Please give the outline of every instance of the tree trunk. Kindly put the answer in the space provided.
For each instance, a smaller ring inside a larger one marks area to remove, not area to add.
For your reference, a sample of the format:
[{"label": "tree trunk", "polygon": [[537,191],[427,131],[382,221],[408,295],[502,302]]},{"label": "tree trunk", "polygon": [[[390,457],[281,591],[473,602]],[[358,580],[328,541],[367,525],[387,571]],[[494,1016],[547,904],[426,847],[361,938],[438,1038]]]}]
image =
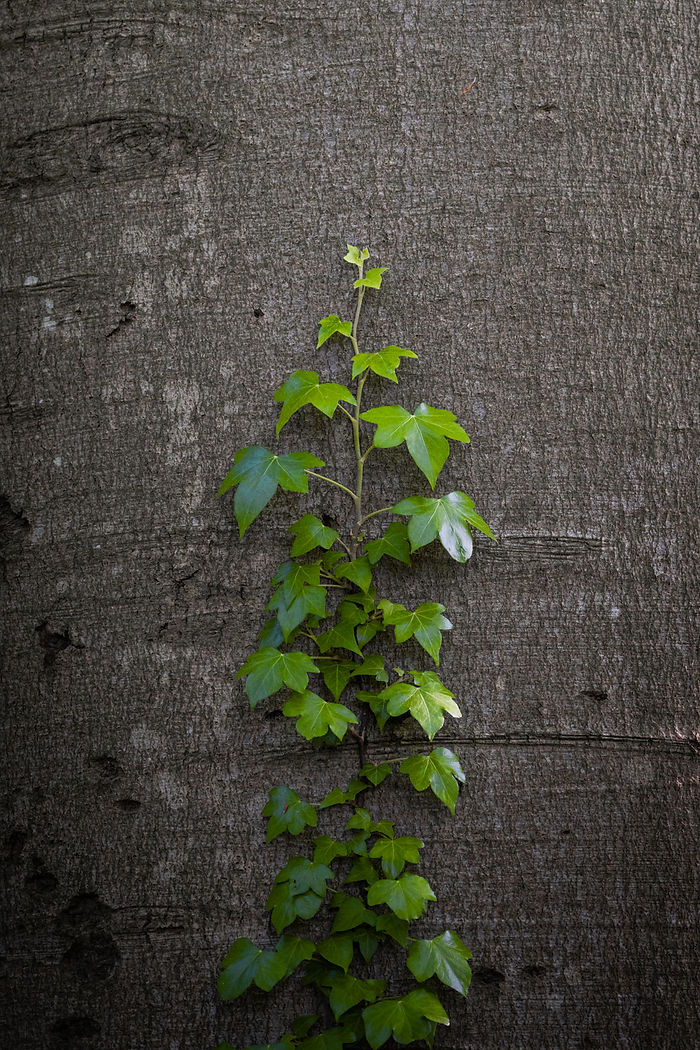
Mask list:
[{"label": "tree trunk", "polygon": [[[5,226],[2,502],[7,813],[4,829],[6,1003],[1,1044],[19,1050],[69,1046],[94,1050],[182,1050],[272,1040],[295,1012],[295,985],[223,1006],[214,992],[218,961],[236,936],[266,937],[264,904],[273,872],[290,854],[282,840],[266,848],[260,812],[270,787],[283,782],[316,799],[357,769],[352,745],[328,755],[302,742],[288,721],[249,712],[236,672],[263,622],[268,578],[288,551],[288,525],[307,509],[345,516],[343,494],[314,489],[309,502],[283,495],[239,542],[228,503],[214,497],[238,447],[272,441],[272,391],[297,366],[340,378],[341,343],[314,350],[317,320],[350,304],[344,241],[371,246],[373,263],[391,267],[362,317],[365,349],[393,342],[416,350],[398,393],[368,385],[368,404],[425,401],[454,410],[474,443],[453,453],[439,486],[468,491],[500,538],[482,542],[464,570],[432,547],[416,557],[417,573],[385,572],[383,593],[395,600],[442,600],[454,624],[440,669],[466,715],[438,740],[460,753],[468,778],[453,822],[435,800],[386,787],[379,808],[426,842],[426,872],[439,895],[424,929],[455,928],[474,951],[475,979],[467,1000],[445,997],[453,1022],[437,1039],[442,1050],[673,1048],[693,1046],[698,1030],[696,911],[698,765],[697,710],[692,700],[691,441],[698,130],[690,116],[696,5],[687,0],[576,4],[573,0],[237,3],[233,0],[46,0],[7,4],[2,17],[5,114],[0,189]],[[426,489],[408,457],[399,450],[367,462],[369,506]],[[330,427],[300,413],[283,433],[282,448],[314,450],[342,477],[353,461]],[[414,740],[406,730],[370,748],[375,761]]]}]

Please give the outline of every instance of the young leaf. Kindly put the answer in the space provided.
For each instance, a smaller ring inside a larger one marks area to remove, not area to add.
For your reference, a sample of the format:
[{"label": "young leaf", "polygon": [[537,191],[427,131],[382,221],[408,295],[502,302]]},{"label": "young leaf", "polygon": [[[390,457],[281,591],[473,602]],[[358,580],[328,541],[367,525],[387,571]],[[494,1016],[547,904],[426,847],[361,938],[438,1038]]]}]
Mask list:
[{"label": "young leaf", "polygon": [[335,576],[339,578],[346,578],[357,585],[363,592],[367,592],[371,584],[371,569],[367,556],[363,556],[352,561],[336,565],[334,569]]},{"label": "young leaf", "polygon": [[384,406],[362,413],[360,418],[376,425],[374,445],[381,448],[395,447],[405,441],[409,452],[416,464],[428,479],[433,490],[438,476],[449,454],[448,439],[469,443],[469,438],[452,413],[446,410],[433,408],[422,402],[412,414],[400,406]]},{"label": "young leaf", "polygon": [[320,583],[320,563],[308,565],[287,561],[279,569],[273,579],[273,583],[280,584],[265,608],[275,612],[285,641],[289,638],[293,631],[309,616],[326,618],[326,588]]},{"label": "young leaf", "polygon": [[353,379],[369,369],[379,376],[397,382],[396,370],[400,363],[400,358],[414,358],[418,356],[413,352],[391,344],[377,353],[361,353],[354,355],[352,359],[353,365],[352,375]]},{"label": "young leaf", "polygon": [[415,837],[403,836],[395,839],[380,839],[374,845],[369,855],[372,859],[380,859],[383,872],[391,879],[397,879],[403,870],[406,863],[418,863],[420,859],[420,850],[423,846],[423,842]]},{"label": "young leaf", "polygon": [[399,919],[414,920],[423,914],[427,901],[433,901],[437,899],[428,882],[420,876],[412,874],[406,874],[395,880],[391,879],[380,880],[372,885],[368,892],[367,899],[368,905],[386,904]]},{"label": "young leaf", "polygon": [[368,259],[370,254],[369,249],[365,247],[361,251],[355,246],[347,244],[347,253],[344,257],[344,261],[360,267],[364,261]]},{"label": "young leaf", "polygon": [[473,548],[471,525],[495,541],[492,530],[475,511],[473,501],[463,493],[454,491],[439,499],[412,497],[402,500],[392,508],[393,513],[409,516],[408,537],[411,542],[411,550],[414,551],[433,541],[438,535],[443,546],[454,560],[464,564],[471,556]]},{"label": "young leaf", "polygon": [[312,514],[305,514],[302,518],[290,526],[289,531],[296,536],[290,553],[292,557],[298,557],[318,547],[328,550],[339,537],[338,531],[326,526],[319,518]]},{"label": "young leaf", "polygon": [[412,613],[400,604],[382,600],[379,604],[386,626],[394,626],[396,643],[401,643],[414,636],[419,643],[433,659],[436,665],[439,665],[439,652],[441,645],[441,632],[452,628],[451,622],[442,615],[446,608],[441,604],[432,602],[422,603]]},{"label": "young leaf", "polygon": [[418,722],[431,740],[443,724],[445,711],[457,718],[461,718],[461,712],[453,698],[454,694],[447,690],[434,672],[423,672],[412,671],[414,686],[406,681],[397,682],[389,686],[380,693],[375,694],[377,698],[386,702],[386,710],[389,716],[398,717],[407,712]]},{"label": "young leaf", "polygon": [[449,1019],[437,997],[425,989],[420,988],[399,999],[391,1000],[383,1000],[365,1008],[362,1013],[366,1037],[372,1050],[376,1050],[385,1044],[392,1035],[396,1041],[403,1045],[418,1039],[431,1040],[436,1023],[449,1025]]},{"label": "young leaf", "polygon": [[357,717],[344,705],[325,701],[315,693],[307,690],[292,695],[283,708],[283,715],[298,718],[296,726],[298,732],[307,740],[324,736],[329,730],[341,741],[344,737],[349,724],[358,722]]},{"label": "young leaf", "polygon": [[310,804],[302,801],[296,792],[286,787],[280,786],[272,789],[269,793],[269,799],[262,811],[262,815],[270,818],[268,822],[266,837],[268,843],[285,831],[295,836],[301,833],[307,826],[316,827],[318,818],[315,808]]},{"label": "young leaf", "polygon": [[356,404],[355,398],[345,386],[334,383],[319,383],[318,373],[312,371],[296,370],[290,377],[274,394],[274,400],[284,403],[276,427],[277,436],[291,416],[304,406],[310,404],[329,418],[332,418],[340,401]]},{"label": "young leaf", "polygon": [[403,523],[395,522],[390,524],[382,536],[365,544],[365,550],[370,563],[374,566],[385,554],[407,565],[411,564],[410,557],[407,527]]},{"label": "young leaf", "polygon": [[355,288],[366,287],[376,289],[381,288],[382,278],[382,274],[388,269],[385,267],[373,268],[368,270],[364,277],[357,279],[352,286]]},{"label": "young leaf", "polygon": [[221,964],[222,970],[218,980],[218,992],[221,999],[225,1001],[230,1001],[236,999],[248,988],[255,978],[258,960],[262,952],[256,945],[247,938],[239,938],[234,943]]},{"label": "young leaf", "polygon": [[326,686],[337,701],[352,677],[365,676],[372,677],[380,681],[386,681],[388,676],[385,670],[383,658],[378,654],[371,654],[360,664],[347,660],[341,660],[326,656],[315,657],[316,662],[320,668]]},{"label": "young leaf", "polygon": [[301,692],[305,690],[308,684],[308,673],[317,672],[318,668],[307,654],[300,652],[283,653],[273,647],[263,647],[251,655],[235,677],[247,676],[245,689],[250,701],[250,705],[253,709],[259,701],[270,696],[286,685],[292,690]]},{"label": "young leaf", "polygon": [[367,622],[367,614],[352,601],[346,599],[339,604],[337,612],[338,621],[332,628],[318,636],[317,640],[322,654],[333,648],[346,649],[361,656],[362,652],[355,634],[355,626]]},{"label": "young leaf", "polygon": [[320,809],[324,809],[334,805],[345,804],[352,803],[361,792],[368,789],[369,785],[363,781],[359,780],[352,780],[346,790],[336,787],[324,798],[319,807]]},{"label": "young leaf", "polygon": [[342,322],[337,315],[331,314],[319,322],[320,328],[318,335],[317,349],[321,347],[333,334],[337,333],[350,338],[352,331],[352,322]]},{"label": "young leaf", "polygon": [[433,792],[450,810],[453,815],[458,794],[458,782],[465,782],[465,777],[457,756],[447,748],[441,747],[433,750],[429,756],[412,755],[403,761],[399,771],[409,775],[412,785],[420,792],[430,787]]},{"label": "young leaf", "polygon": [[386,762],[379,764],[365,764],[360,771],[360,776],[369,781],[372,785],[377,786],[383,782],[392,772],[390,764]]},{"label": "young leaf", "polygon": [[224,480],[217,494],[221,496],[237,485],[234,501],[234,511],[239,527],[241,537],[275,494],[278,486],[290,492],[308,493],[307,469],[324,466],[324,462],[310,453],[302,452],[277,455],[260,446],[251,446],[238,451],[234,457],[234,466]]},{"label": "young leaf", "polygon": [[456,933],[449,930],[431,940],[417,940],[411,944],[406,965],[418,981],[422,982],[435,975],[445,985],[466,996],[471,980],[471,970],[468,960],[472,957],[472,953],[466,947]]}]

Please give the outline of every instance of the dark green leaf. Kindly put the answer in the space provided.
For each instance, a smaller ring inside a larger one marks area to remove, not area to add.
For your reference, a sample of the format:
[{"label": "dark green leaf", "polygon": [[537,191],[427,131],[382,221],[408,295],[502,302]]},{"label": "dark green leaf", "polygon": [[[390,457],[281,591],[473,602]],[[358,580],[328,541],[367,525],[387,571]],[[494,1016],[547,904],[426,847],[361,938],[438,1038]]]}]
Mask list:
[{"label": "dark green leaf", "polygon": [[449,930],[431,940],[417,940],[411,944],[408,955],[407,966],[417,980],[422,982],[435,975],[445,985],[450,987],[465,997],[471,981],[471,970],[468,960],[473,956],[455,932]]},{"label": "dark green leaf", "polygon": [[314,842],[315,847],[313,856],[314,862],[318,863],[329,864],[338,857],[344,857],[348,855],[348,845],[333,839],[327,835],[315,837]]},{"label": "dark green leaf", "polygon": [[295,1036],[302,1038],[307,1035],[314,1023],[319,1020],[319,1015],[306,1015],[298,1017],[292,1024],[292,1030]]},{"label": "dark green leaf", "polygon": [[283,653],[273,647],[263,647],[251,655],[235,677],[247,676],[246,691],[253,709],[260,700],[273,694],[286,685],[292,690],[301,692],[305,690],[308,684],[308,673],[317,672],[318,668],[307,654],[300,652]]},{"label": "dark green leaf", "polygon": [[326,588],[320,583],[320,566],[318,562],[309,565],[288,561],[281,565],[273,578],[273,583],[279,585],[265,608],[276,611],[279,624],[286,641],[294,630],[309,616],[326,617]]},{"label": "dark green leaf", "polygon": [[329,418],[332,418],[340,400],[355,405],[355,398],[345,386],[334,383],[319,383],[318,373],[312,371],[296,370],[290,377],[275,393],[273,400],[284,403],[276,427],[277,436],[294,413],[309,403]]},{"label": "dark green leaf", "polygon": [[380,859],[383,872],[391,879],[396,879],[402,872],[406,863],[418,863],[420,859],[420,850],[423,846],[423,842],[415,837],[403,836],[395,839],[380,839],[374,845],[369,855],[372,859]]},{"label": "dark green leaf", "polygon": [[337,333],[346,337],[350,337],[352,333],[352,321],[342,322],[337,315],[331,314],[319,322],[320,329],[318,334],[317,349],[321,347],[333,334]]},{"label": "dark green leaf", "polygon": [[301,963],[310,959],[316,946],[309,940],[286,934],[281,938],[273,951],[263,951],[259,959],[254,983],[263,991],[269,991],[280,981],[291,975]]},{"label": "dark green leaf", "polygon": [[263,447],[251,446],[238,451],[234,458],[234,465],[220,487],[218,495],[223,495],[232,487],[237,486],[234,502],[234,510],[241,538],[248,527],[264,508],[276,492],[278,485],[287,491],[308,493],[307,469],[324,466],[324,462],[310,453],[302,452],[276,455]]},{"label": "dark green leaf", "polygon": [[413,352],[394,345],[390,345],[375,353],[364,353],[356,354],[352,359],[353,364],[352,379],[369,369],[379,376],[397,383],[396,368],[400,365],[400,358],[414,358],[418,356]]},{"label": "dark green leaf", "polygon": [[347,972],[352,960],[354,952],[354,938],[352,933],[344,933],[330,936],[317,945],[316,950],[322,957]]},{"label": "dark green leaf", "polygon": [[420,876],[412,874],[406,874],[395,880],[391,879],[380,880],[372,885],[368,891],[367,900],[369,905],[386,904],[399,919],[414,920],[422,915],[427,901],[433,901],[437,899],[428,882]]},{"label": "dark green leaf", "polygon": [[433,750],[429,756],[413,755],[403,761],[400,767],[400,772],[407,774],[416,790],[423,791],[429,786],[433,792],[450,810],[454,815],[456,802],[458,795],[458,782],[464,782],[465,776],[456,755],[447,748],[441,747]]},{"label": "dark green leaf", "polygon": [[365,548],[367,556],[372,565],[376,564],[383,556],[387,555],[405,564],[410,565],[410,554],[407,527],[401,523],[395,522],[390,524],[382,536],[366,544]]},{"label": "dark green leaf", "polygon": [[390,764],[386,762],[379,764],[365,764],[360,771],[360,776],[364,778],[376,787],[380,784],[392,773]]},{"label": "dark green leaf", "polygon": [[280,933],[298,918],[309,919],[317,913],[323,902],[323,897],[310,890],[303,893],[295,894],[292,883],[288,882],[276,883],[268,897],[266,904],[266,910],[271,911],[271,921],[276,931]]},{"label": "dark green leaf", "polygon": [[419,643],[433,659],[437,666],[439,663],[439,652],[442,640],[441,632],[453,628],[451,623],[443,614],[446,608],[439,603],[431,602],[422,603],[412,612],[401,605],[383,599],[378,606],[382,610],[385,626],[394,626],[396,643],[401,643],[414,636]]},{"label": "dark green leaf", "polygon": [[271,789],[268,801],[262,811],[262,815],[269,818],[266,837],[268,843],[285,831],[292,835],[298,835],[308,826],[315,827],[317,823],[317,813],[313,806],[302,801],[294,790],[282,786]]},{"label": "dark green leaf", "polygon": [[365,555],[352,561],[345,563],[345,562],[335,566],[334,573],[337,578],[345,578],[356,584],[362,591],[367,592],[371,584],[371,569],[368,558]]},{"label": "dark green leaf", "polygon": [[322,987],[327,991],[329,1002],[336,1021],[340,1019],[348,1010],[362,1002],[373,1002],[386,990],[386,980],[362,980],[350,974],[329,975],[327,980]]},{"label": "dark green leaf", "polygon": [[495,540],[492,530],[475,511],[473,501],[463,493],[454,491],[439,499],[412,497],[401,501],[392,508],[393,513],[409,516],[408,535],[413,552],[433,541],[438,535],[443,546],[454,560],[463,563],[471,556],[473,548],[471,525]]},{"label": "dark green leaf", "polygon": [[417,989],[400,999],[384,1000],[367,1007],[363,1011],[366,1038],[373,1050],[383,1046],[392,1035],[396,1041],[402,1045],[421,1039],[430,1039],[434,1030],[435,1023],[449,1025],[449,1019],[437,997],[425,989]]},{"label": "dark green leaf", "polygon": [[409,452],[416,464],[428,479],[432,489],[449,454],[448,438],[463,442],[469,442],[469,438],[452,413],[446,410],[433,408],[422,402],[412,414],[400,406],[384,406],[362,413],[361,418],[376,425],[374,445],[381,448],[395,447],[405,441]]},{"label": "dark green leaf", "polygon": [[406,947],[408,943],[408,937],[409,921],[400,919],[392,913],[388,913],[377,917],[376,924],[377,933],[385,933],[403,947]]},{"label": "dark green leaf", "polygon": [[377,918],[374,913],[364,906],[363,902],[359,898],[342,893],[334,893],[330,906],[337,909],[337,914],[334,919],[331,932],[336,933],[347,931],[361,925],[374,926]]},{"label": "dark green leaf", "polygon": [[352,865],[348,874],[344,881],[344,884],[349,884],[361,882],[371,885],[378,880],[379,876],[376,869],[367,856],[360,856]]},{"label": "dark green leaf", "polygon": [[222,963],[222,971],[218,980],[218,988],[219,996],[225,1001],[230,1001],[239,997],[250,985],[254,980],[257,969],[257,963],[262,951],[247,938],[239,938],[234,943]]},{"label": "dark green leaf", "polygon": [[340,704],[326,701],[313,692],[306,690],[292,695],[283,708],[283,715],[297,718],[296,729],[307,740],[324,736],[329,730],[341,741],[344,737],[349,724],[357,723],[358,719],[348,708]]},{"label": "dark green leaf", "polygon": [[373,268],[368,270],[364,277],[357,279],[354,283],[353,288],[366,287],[377,289],[381,288],[382,278],[382,274],[388,269],[385,267]]},{"label": "dark green leaf", "polygon": [[290,526],[289,531],[296,536],[290,553],[292,557],[298,557],[318,547],[328,550],[339,537],[338,531],[324,525],[320,519],[314,515],[309,513]]},{"label": "dark green leaf", "polygon": [[312,890],[321,897],[325,896],[327,880],[333,878],[334,874],[328,866],[319,862],[311,861],[304,857],[292,857],[275,878],[275,886],[286,882],[290,883],[291,892],[295,895]]}]

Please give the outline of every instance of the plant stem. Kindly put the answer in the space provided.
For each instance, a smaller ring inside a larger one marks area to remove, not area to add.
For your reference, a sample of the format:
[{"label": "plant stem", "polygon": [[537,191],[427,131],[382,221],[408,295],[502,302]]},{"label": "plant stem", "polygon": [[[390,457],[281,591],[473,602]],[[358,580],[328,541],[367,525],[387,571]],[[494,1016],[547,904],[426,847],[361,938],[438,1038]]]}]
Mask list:
[{"label": "plant stem", "polygon": [[391,506],[385,507],[372,512],[362,518],[358,525],[360,525],[377,515],[388,512],[392,510]]},{"label": "plant stem", "polygon": [[358,499],[357,494],[339,482],[306,468],[305,471],[308,475],[325,481],[337,487],[347,493],[353,500],[357,507]]},{"label": "plant stem", "polygon": [[[364,459],[361,448],[359,430],[362,392],[368,375],[366,371],[358,380],[355,411],[353,422],[353,434],[356,459],[356,491],[357,495],[356,504],[356,531],[362,518],[362,498]],[[358,291],[358,298],[351,336],[355,354],[359,353],[357,334],[362,304],[364,296],[365,289],[362,285]],[[361,260],[359,267],[359,279],[363,278],[364,262]]]}]

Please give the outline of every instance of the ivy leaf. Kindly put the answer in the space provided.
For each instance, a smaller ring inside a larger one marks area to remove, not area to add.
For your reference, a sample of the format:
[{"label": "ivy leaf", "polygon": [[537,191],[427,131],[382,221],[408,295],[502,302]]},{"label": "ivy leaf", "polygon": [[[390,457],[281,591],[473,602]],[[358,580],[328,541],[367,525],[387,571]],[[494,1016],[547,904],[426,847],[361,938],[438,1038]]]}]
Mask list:
[{"label": "ivy leaf", "polygon": [[302,1043],[297,1044],[297,1050],[341,1050],[344,1045],[355,1040],[357,1036],[344,1025],[341,1027],[334,1027],[309,1038],[304,1040]]},{"label": "ivy leaf", "polygon": [[274,885],[266,903],[266,910],[271,912],[271,921],[276,931],[280,933],[298,918],[307,920],[313,917],[319,910],[323,902],[323,897],[310,890],[300,894],[295,893],[291,882],[283,882]]},{"label": "ivy leaf", "polygon": [[391,879],[380,880],[372,885],[368,891],[367,900],[369,905],[386,904],[399,919],[414,920],[422,915],[427,901],[433,901],[437,899],[427,880],[420,876],[412,874],[406,874],[395,880]]},{"label": "ivy leaf", "polygon": [[312,514],[306,514],[289,527],[289,531],[296,536],[290,553],[292,557],[298,557],[318,547],[328,550],[339,537],[339,533],[335,530],[324,525],[320,519]]},{"label": "ivy leaf", "polygon": [[322,986],[327,992],[330,1005],[336,1021],[340,1019],[348,1010],[362,1002],[373,1002],[386,990],[386,980],[362,980],[350,974],[331,974]]},{"label": "ivy leaf", "polygon": [[317,637],[322,654],[333,648],[346,649],[361,656],[362,652],[355,634],[355,627],[367,621],[367,614],[353,602],[346,599],[340,603],[337,610],[338,620],[334,626]]},{"label": "ivy leaf", "polygon": [[278,570],[273,579],[273,583],[280,584],[265,608],[275,612],[285,641],[298,626],[310,615],[326,618],[326,588],[320,583],[320,564],[316,563],[309,565],[286,561]]},{"label": "ivy leaf", "polygon": [[376,564],[385,554],[407,565],[411,565],[407,528],[403,523],[395,522],[390,524],[383,535],[365,545],[365,550],[371,564]]},{"label": "ivy leaf", "polygon": [[332,657],[319,656],[315,658],[321,670],[325,685],[337,701],[351,679],[358,676],[370,676],[380,681],[386,681],[388,677],[385,670],[383,658],[378,654],[372,654],[365,659],[361,665],[348,660],[339,660]]},{"label": "ivy leaf", "polygon": [[369,785],[363,781],[359,780],[352,780],[345,791],[340,788],[335,788],[324,798],[319,807],[321,810],[335,805],[352,803],[361,792],[368,789]]},{"label": "ivy leaf", "polygon": [[349,884],[361,882],[371,885],[378,880],[379,876],[376,869],[367,856],[363,855],[356,859],[345,879],[343,884]]},{"label": "ivy leaf", "polygon": [[357,585],[363,592],[367,592],[371,584],[371,569],[367,556],[361,556],[360,558],[335,566],[334,571],[336,577],[341,578],[346,578]]},{"label": "ivy leaf", "polygon": [[376,928],[379,933],[385,933],[403,947],[407,947],[408,943],[408,935],[409,921],[400,919],[392,913],[388,913],[377,917],[376,924]]},{"label": "ivy leaf", "polygon": [[347,244],[347,253],[344,257],[344,261],[350,263],[359,267],[362,263],[368,259],[370,255],[369,249],[365,247],[361,251],[355,246]]},{"label": "ivy leaf", "polygon": [[376,696],[386,702],[386,709],[390,717],[398,717],[407,712],[418,722],[431,740],[443,725],[445,710],[456,718],[461,718],[461,712],[453,698],[454,694],[447,690],[434,672],[420,672],[414,671],[409,673],[413,676],[414,686],[406,681],[397,682],[389,686]]},{"label": "ivy leaf", "polygon": [[409,950],[407,962],[408,968],[418,981],[422,982],[435,975],[445,985],[466,996],[471,980],[471,969],[468,961],[473,955],[453,930],[449,930],[431,940],[417,940],[412,943]]},{"label": "ivy leaf", "polygon": [[358,897],[339,892],[334,894],[330,906],[338,910],[334,919],[331,930],[332,934],[343,932],[364,924],[374,928],[377,918],[374,913],[369,910]]},{"label": "ivy leaf", "polygon": [[386,626],[394,625],[396,642],[401,643],[414,636],[419,643],[433,659],[436,665],[439,665],[439,652],[441,645],[441,632],[452,629],[452,624],[443,614],[446,608],[438,603],[430,602],[422,603],[412,612],[400,604],[382,600],[379,604]]},{"label": "ivy leaf", "polygon": [[383,1046],[392,1035],[399,1044],[404,1045],[418,1039],[431,1040],[436,1023],[449,1025],[449,1019],[437,997],[425,989],[417,989],[400,999],[380,1001],[365,1008],[362,1013],[367,1041],[373,1050]]},{"label": "ivy leaf", "polygon": [[353,379],[369,369],[379,376],[397,383],[396,369],[400,363],[400,358],[417,358],[417,355],[413,352],[394,345],[390,345],[375,353],[361,353],[354,355],[352,359],[353,365],[352,375]]},{"label": "ivy leaf", "polygon": [[390,716],[388,708],[388,701],[385,697],[383,692],[378,694],[365,691],[358,691],[355,696],[355,699],[361,702],[367,703],[372,711],[380,731],[382,732]]},{"label": "ivy leaf", "polygon": [[453,413],[421,403],[412,414],[400,406],[384,406],[362,413],[360,418],[376,425],[374,445],[381,448],[393,448],[405,441],[409,452],[416,464],[428,479],[433,490],[438,476],[449,454],[448,439],[469,443],[469,437],[457,422]]},{"label": "ivy leaf", "polygon": [[351,963],[354,952],[354,937],[352,933],[344,933],[330,936],[319,943],[316,947],[316,952],[328,961],[339,967],[346,973]]},{"label": "ivy leaf", "polygon": [[383,872],[391,879],[397,879],[403,870],[406,863],[418,863],[420,859],[420,850],[423,846],[423,842],[415,837],[403,836],[395,839],[380,839],[374,845],[369,855],[372,859],[380,859]]},{"label": "ivy leaf", "polygon": [[286,685],[294,691],[301,692],[305,690],[308,684],[308,673],[317,672],[318,668],[307,654],[300,652],[283,653],[275,647],[263,647],[251,655],[235,677],[247,676],[245,689],[250,701],[250,705],[253,709],[259,701],[270,696]]},{"label": "ivy leaf", "polygon": [[[257,637],[261,647],[271,647],[278,648],[285,640],[282,629],[278,621],[277,617],[271,617],[265,624]],[[289,641],[293,638],[296,632],[292,631],[286,640]]]},{"label": "ivy leaf", "polygon": [[269,793],[269,799],[262,811],[262,815],[270,818],[267,825],[266,839],[268,843],[285,831],[294,836],[300,834],[307,826],[316,827],[318,818],[315,808],[310,804],[302,801],[296,792],[287,787],[279,786],[271,789]]},{"label": "ivy leaf", "polygon": [[314,850],[313,859],[315,863],[329,864],[338,857],[344,857],[348,855],[348,845],[333,839],[327,835],[323,835],[314,838]]},{"label": "ivy leaf", "polygon": [[227,1002],[238,998],[254,982],[261,990],[268,991],[278,983],[293,972],[301,962],[310,959],[313,954],[314,946],[312,942],[304,939],[285,935],[280,940],[273,951],[262,951],[247,938],[238,938],[222,962],[222,971],[218,983],[219,996]]},{"label": "ivy leaf", "polygon": [[239,997],[252,983],[256,973],[258,960],[262,953],[253,942],[246,938],[239,938],[234,943],[222,962],[222,971],[218,980],[218,990],[220,998],[225,1001],[230,1001]]},{"label": "ivy leaf", "polygon": [[306,1036],[315,1023],[315,1022],[319,1020],[319,1015],[313,1014],[315,1015],[306,1015],[298,1017],[292,1024],[292,1030],[295,1036],[299,1038]]},{"label": "ivy leaf", "polygon": [[343,385],[334,383],[319,383],[318,373],[312,371],[296,370],[290,377],[274,394],[274,400],[284,403],[276,427],[276,435],[280,433],[282,428],[297,411],[309,403],[329,418],[333,417],[340,401],[356,404],[355,396]]},{"label": "ivy leaf", "polygon": [[281,938],[273,951],[263,951],[258,961],[257,972],[255,978],[255,983],[262,991],[269,991],[280,981],[291,975],[301,963],[307,961],[312,957],[315,947],[312,941],[291,935],[285,934]]},{"label": "ivy leaf", "polygon": [[238,486],[234,500],[234,513],[239,526],[239,533],[242,538],[249,526],[266,506],[280,486],[288,492],[308,493],[307,469],[324,466],[324,462],[310,453],[300,452],[276,455],[262,446],[251,446],[238,451],[234,457],[234,466],[224,480],[217,495],[222,496],[234,486]]},{"label": "ivy leaf", "polygon": [[432,542],[438,535],[443,546],[454,560],[464,564],[471,556],[473,547],[471,525],[495,541],[495,536],[488,525],[474,510],[474,502],[462,492],[454,491],[441,498],[410,497],[399,502],[392,509],[392,513],[409,516],[408,537],[411,542],[411,550],[414,551]]},{"label": "ivy leaf", "polygon": [[364,765],[360,771],[360,776],[364,778],[376,787],[380,784],[392,773],[390,764],[386,762],[378,764],[373,764],[369,763]]},{"label": "ivy leaf", "polygon": [[382,275],[387,269],[386,267],[370,268],[363,277],[356,280],[353,285],[354,288],[367,287],[375,289],[380,289],[382,281]]},{"label": "ivy leaf", "polygon": [[453,815],[458,794],[458,782],[465,782],[465,777],[457,756],[447,748],[441,747],[433,750],[429,756],[412,755],[403,761],[399,771],[409,775],[412,784],[419,792],[429,787],[433,792],[450,810]]},{"label": "ivy leaf", "polygon": [[292,893],[296,895],[311,890],[321,897],[325,896],[327,880],[334,877],[333,871],[326,865],[315,861],[311,861],[304,857],[292,857],[275,878],[275,886],[289,881]]},{"label": "ivy leaf", "polygon": [[307,740],[324,736],[330,730],[339,740],[343,739],[350,723],[357,723],[357,717],[344,705],[325,701],[315,693],[307,690],[293,695],[283,707],[283,715],[298,718],[296,725],[297,731]]},{"label": "ivy leaf", "polygon": [[350,338],[352,331],[352,322],[342,322],[337,315],[331,314],[319,322],[320,328],[318,335],[317,349],[321,347],[333,334],[337,333]]}]

